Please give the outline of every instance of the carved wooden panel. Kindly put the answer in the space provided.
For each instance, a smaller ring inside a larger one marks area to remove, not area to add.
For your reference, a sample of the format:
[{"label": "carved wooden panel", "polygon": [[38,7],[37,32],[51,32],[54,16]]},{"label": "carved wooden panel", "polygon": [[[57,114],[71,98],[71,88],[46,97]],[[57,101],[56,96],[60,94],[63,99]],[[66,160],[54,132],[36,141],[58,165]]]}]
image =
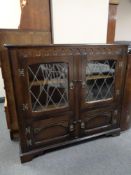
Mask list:
[{"label": "carved wooden panel", "polygon": [[118,110],[116,109],[104,109],[106,110],[101,109],[101,112],[99,109],[99,111],[97,110],[93,112],[93,111],[87,113],[83,113],[81,117],[82,122],[81,123],[83,122],[84,127],[82,129],[82,125],[81,127],[81,131],[82,135],[84,133],[88,135],[88,134],[92,134],[94,132],[99,132],[99,130],[103,130],[103,131],[107,129],[112,128],[116,126],[118,126],[119,122],[119,114],[120,114]]},{"label": "carved wooden panel", "polygon": [[[32,127],[33,136],[32,140],[34,144],[34,146],[37,146],[43,144],[51,144],[52,142],[54,143],[61,140],[64,140],[70,137],[71,136],[70,133],[71,117],[64,115],[65,116],[55,117],[52,116],[52,117],[48,119],[36,121],[34,122],[33,123],[31,127]],[[73,132],[72,130],[71,133]]]},{"label": "carved wooden panel", "polygon": [[[66,45],[52,45],[51,47],[45,46],[44,49],[40,46],[37,47],[33,46],[27,46],[28,49],[21,48],[21,50],[18,50],[17,53],[21,58],[31,58],[29,57],[35,58],[33,57],[41,58],[45,56],[70,56],[74,55],[83,56],[89,55],[94,57],[103,55],[102,56],[106,55],[111,56],[115,55],[116,56],[126,55],[127,49],[126,47],[122,47],[118,45],[111,45],[105,46],[107,45],[96,46],[98,45],[92,46],[94,45],[90,46],[78,45],[78,47],[74,45],[71,46],[73,47],[66,47]],[[12,44],[12,47],[15,47],[15,45],[13,46]],[[10,46],[11,48],[11,45]],[[30,49],[31,48],[31,51]]]}]

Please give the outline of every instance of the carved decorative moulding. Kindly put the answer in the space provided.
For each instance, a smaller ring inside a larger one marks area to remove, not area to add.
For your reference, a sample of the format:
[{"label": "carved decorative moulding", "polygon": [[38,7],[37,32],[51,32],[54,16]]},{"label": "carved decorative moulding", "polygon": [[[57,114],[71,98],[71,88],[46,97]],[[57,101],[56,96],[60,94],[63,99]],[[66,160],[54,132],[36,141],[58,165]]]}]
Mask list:
[{"label": "carved decorative moulding", "polygon": [[[102,47],[91,48],[85,47],[78,47],[80,48],[74,47],[70,48],[66,47],[68,48],[62,47],[56,47],[58,48],[54,47],[48,48],[48,47],[44,49],[45,50],[39,48],[31,51],[23,50],[23,52],[19,51],[18,52],[19,57],[26,58],[31,57],[35,57],[52,56],[64,56],[71,55],[69,56],[74,55],[110,55],[110,56],[114,54],[119,55],[124,54],[122,55],[126,54],[126,48],[124,51],[120,48],[118,46],[116,50],[116,48],[111,46],[105,47],[104,46]],[[26,59],[23,59],[23,63],[24,65],[24,60]]]},{"label": "carved decorative moulding", "polygon": [[119,4],[119,0],[109,0],[109,3],[112,4],[117,4],[115,5]]}]

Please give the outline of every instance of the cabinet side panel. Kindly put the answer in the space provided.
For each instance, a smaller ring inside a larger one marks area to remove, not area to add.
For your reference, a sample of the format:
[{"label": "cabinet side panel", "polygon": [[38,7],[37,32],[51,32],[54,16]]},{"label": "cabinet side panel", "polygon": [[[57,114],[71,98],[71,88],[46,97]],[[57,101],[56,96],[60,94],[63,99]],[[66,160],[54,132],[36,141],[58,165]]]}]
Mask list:
[{"label": "cabinet side panel", "polygon": [[2,73],[4,81],[4,85],[6,93],[7,101],[8,114],[9,114],[8,118],[10,118],[10,124],[8,124],[10,130],[15,131],[19,130],[18,129],[18,125],[17,118],[16,109],[14,95],[12,80],[10,66],[8,56],[8,54],[6,50],[4,51],[2,51],[2,56],[1,63],[2,69]]},{"label": "cabinet side panel", "polygon": [[125,130],[131,127],[131,53],[130,55],[129,53],[128,58],[127,73],[125,78],[126,78],[125,84],[124,95],[122,109],[121,124],[121,129],[124,130]]}]

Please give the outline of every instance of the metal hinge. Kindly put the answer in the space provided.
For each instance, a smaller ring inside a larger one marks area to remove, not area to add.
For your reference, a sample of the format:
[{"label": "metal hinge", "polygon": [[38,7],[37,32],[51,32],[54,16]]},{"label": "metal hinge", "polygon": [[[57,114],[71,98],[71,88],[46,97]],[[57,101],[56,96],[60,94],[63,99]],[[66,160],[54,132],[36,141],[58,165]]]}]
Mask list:
[{"label": "metal hinge", "polygon": [[25,75],[24,70],[25,69],[18,69],[19,76],[24,76]]},{"label": "metal hinge", "polygon": [[123,66],[123,62],[121,60],[119,63],[119,68],[122,68]]},{"label": "metal hinge", "polygon": [[120,95],[120,90],[116,90],[116,94],[117,96]]},{"label": "metal hinge", "polygon": [[27,141],[27,146],[32,146],[32,141],[33,140],[29,139]]},{"label": "metal hinge", "polygon": [[22,104],[22,111],[27,111],[28,109],[28,104]]},{"label": "metal hinge", "polygon": [[29,125],[26,129],[25,127],[25,133],[27,137],[26,143],[27,141],[27,146],[32,146],[32,140],[29,138],[27,138],[31,136],[29,136],[31,132],[31,129]]},{"label": "metal hinge", "polygon": [[85,123],[83,122],[81,122],[81,129],[85,129]]},{"label": "metal hinge", "polygon": [[25,131],[27,136],[29,133],[30,135],[31,131],[30,127],[27,127]]}]

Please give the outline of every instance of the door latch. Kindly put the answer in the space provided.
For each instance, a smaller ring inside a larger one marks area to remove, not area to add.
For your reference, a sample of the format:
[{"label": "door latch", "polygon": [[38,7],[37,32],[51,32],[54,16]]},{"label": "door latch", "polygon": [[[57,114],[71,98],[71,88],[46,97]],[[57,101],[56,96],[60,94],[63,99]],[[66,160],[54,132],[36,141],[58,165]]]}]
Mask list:
[{"label": "door latch", "polygon": [[31,139],[27,139],[27,146],[32,146],[32,140]]},{"label": "door latch", "polygon": [[85,129],[85,122],[81,122],[81,129]]}]

